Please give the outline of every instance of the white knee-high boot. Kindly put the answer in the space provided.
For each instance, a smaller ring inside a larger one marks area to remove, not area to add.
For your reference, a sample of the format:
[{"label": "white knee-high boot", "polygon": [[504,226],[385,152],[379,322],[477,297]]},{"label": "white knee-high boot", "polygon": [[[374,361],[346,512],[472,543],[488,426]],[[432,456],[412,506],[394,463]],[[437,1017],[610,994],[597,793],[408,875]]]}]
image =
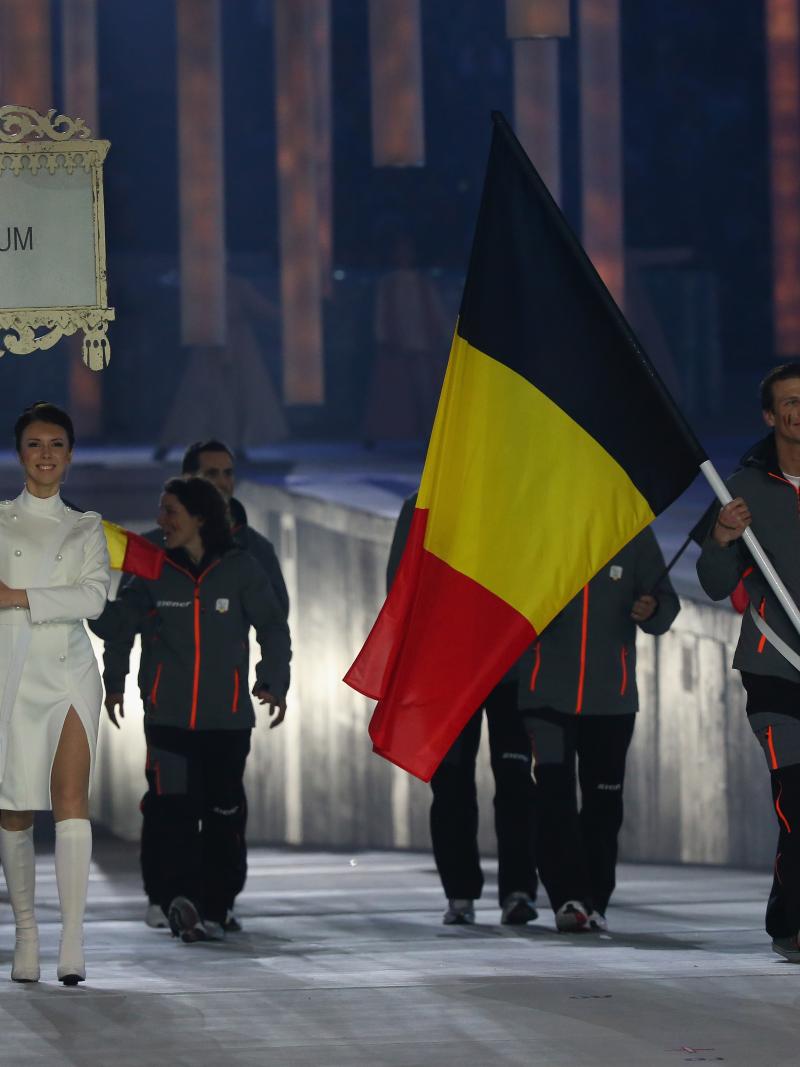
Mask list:
[{"label": "white knee-high boot", "polygon": [[74,985],[85,979],[85,966],[83,948],[83,923],[87,893],[92,844],[91,823],[85,819],[68,819],[56,823],[55,863],[57,884],[62,916],[62,931],[57,972],[58,979],[69,985]]},{"label": "white knee-high boot", "polygon": [[11,974],[12,980],[23,982],[37,982],[40,976],[39,955],[39,940],[34,908],[35,880],[35,861],[33,841],[33,827],[20,831],[10,831],[0,828],[0,858],[16,923],[16,934],[14,956]]}]

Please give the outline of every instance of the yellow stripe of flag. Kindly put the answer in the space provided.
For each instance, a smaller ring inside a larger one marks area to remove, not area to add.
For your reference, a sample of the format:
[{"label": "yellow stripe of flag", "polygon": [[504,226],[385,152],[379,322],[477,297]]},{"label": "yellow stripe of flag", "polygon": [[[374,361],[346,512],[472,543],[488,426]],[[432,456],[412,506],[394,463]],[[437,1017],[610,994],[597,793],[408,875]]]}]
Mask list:
[{"label": "yellow stripe of flag", "polygon": [[104,529],[109,557],[110,565],[113,569],[121,570],[123,565],[127,548],[128,534],[125,529],[104,519],[102,523]]},{"label": "yellow stripe of flag", "polygon": [[[540,631],[626,541],[655,518],[650,506],[623,469],[596,440],[543,393],[505,365],[477,350],[456,333],[417,504],[419,508],[429,509],[425,548],[511,605]],[[591,522],[573,520],[577,510]]]}]

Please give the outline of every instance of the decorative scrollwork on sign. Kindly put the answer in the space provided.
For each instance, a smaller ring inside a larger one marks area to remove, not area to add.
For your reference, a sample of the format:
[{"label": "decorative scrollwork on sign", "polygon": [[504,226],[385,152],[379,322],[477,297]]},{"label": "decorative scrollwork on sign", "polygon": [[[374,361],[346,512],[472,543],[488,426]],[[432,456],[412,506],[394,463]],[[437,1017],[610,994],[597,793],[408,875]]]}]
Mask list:
[{"label": "decorative scrollwork on sign", "polygon": [[26,355],[50,349],[64,336],[71,336],[81,329],[84,333],[83,350],[83,361],[90,369],[97,371],[105,369],[110,361],[111,348],[107,335],[108,323],[115,318],[114,308],[85,309],[70,309],[43,309],[40,315],[27,311],[24,318],[15,312],[5,313],[0,312],[0,357],[8,353],[16,355]]},{"label": "decorative scrollwork on sign", "polygon": [[54,109],[50,109],[46,114],[42,114],[31,108],[18,105],[5,105],[0,108],[0,142],[13,143],[24,141],[29,138],[33,140],[48,140],[60,142],[78,139],[84,140],[91,138],[91,132],[83,119],[70,117],[60,114]]},{"label": "decorative scrollwork on sign", "polygon": [[110,145],[107,140],[93,139],[83,119],[66,117],[52,108],[44,114],[23,105],[0,106],[0,183],[2,187],[5,231],[0,230],[0,354],[26,355],[52,349],[61,338],[83,332],[83,362],[95,372],[107,368],[111,353],[107,335],[109,322],[115,319],[114,309],[107,306],[107,288],[102,168]]}]

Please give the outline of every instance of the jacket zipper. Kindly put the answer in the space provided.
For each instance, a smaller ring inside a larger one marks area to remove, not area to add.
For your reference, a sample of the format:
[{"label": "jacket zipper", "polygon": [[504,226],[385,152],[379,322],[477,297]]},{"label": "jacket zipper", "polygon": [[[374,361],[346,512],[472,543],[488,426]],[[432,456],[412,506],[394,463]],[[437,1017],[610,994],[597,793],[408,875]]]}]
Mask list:
[{"label": "jacket zipper", "polygon": [[217,559],[203,572],[196,577],[172,561],[170,562],[176,569],[185,574],[194,582],[193,615],[193,624],[195,651],[194,662],[192,703],[190,712],[189,729],[196,730],[199,692],[200,671],[202,654],[201,647],[200,608],[200,585],[207,575],[221,561]]},{"label": "jacket zipper", "polygon": [[193,730],[196,729],[198,704],[201,657],[200,601],[200,578],[195,585],[193,604],[193,619],[195,650],[192,703],[189,728]]},{"label": "jacket zipper", "polygon": [[579,674],[575,714],[581,714],[582,710],[586,665],[586,660],[588,629],[589,586],[588,584],[583,587],[583,597]]},{"label": "jacket zipper", "polygon": [[535,691],[539,671],[541,664],[541,643],[537,640],[534,647],[535,649],[534,664],[530,680],[530,690]]},{"label": "jacket zipper", "polygon": [[163,665],[163,663],[159,663],[156,672],[149,699],[150,703],[153,707],[157,707],[157,699],[158,691]]},{"label": "jacket zipper", "polygon": [[[759,654],[763,653],[766,643],[766,635],[762,634],[758,643],[757,650]],[[758,611],[759,616],[763,619],[765,618],[765,597],[762,597]]]},{"label": "jacket zipper", "polygon": [[238,668],[234,668],[234,691],[232,707],[232,713],[235,714],[238,712],[239,695],[240,685]]},{"label": "jacket zipper", "polygon": [[628,670],[627,665],[628,649],[624,644],[621,648],[621,657],[622,677],[620,691],[620,695],[624,696],[627,690],[628,678]]}]

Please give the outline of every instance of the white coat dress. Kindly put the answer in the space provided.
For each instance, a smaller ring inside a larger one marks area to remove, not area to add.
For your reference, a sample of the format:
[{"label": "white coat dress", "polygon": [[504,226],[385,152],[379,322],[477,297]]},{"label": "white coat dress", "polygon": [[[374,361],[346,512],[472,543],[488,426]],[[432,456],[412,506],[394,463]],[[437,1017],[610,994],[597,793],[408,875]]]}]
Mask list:
[{"label": "white coat dress", "polygon": [[[24,490],[14,501],[0,501],[0,579],[12,588],[26,589],[30,609],[0,609],[0,729],[5,756],[0,783],[0,810],[42,810],[51,808],[50,781],[52,765],[67,712],[72,705],[86,730],[93,773],[102,697],[102,680],[83,620],[100,616],[105,604],[110,581],[108,554],[100,516],[95,512],[76,513],[64,505],[59,495],[42,500]],[[30,642],[23,664],[17,690],[3,688],[4,680],[13,677],[14,645],[26,628],[30,630]]]}]

